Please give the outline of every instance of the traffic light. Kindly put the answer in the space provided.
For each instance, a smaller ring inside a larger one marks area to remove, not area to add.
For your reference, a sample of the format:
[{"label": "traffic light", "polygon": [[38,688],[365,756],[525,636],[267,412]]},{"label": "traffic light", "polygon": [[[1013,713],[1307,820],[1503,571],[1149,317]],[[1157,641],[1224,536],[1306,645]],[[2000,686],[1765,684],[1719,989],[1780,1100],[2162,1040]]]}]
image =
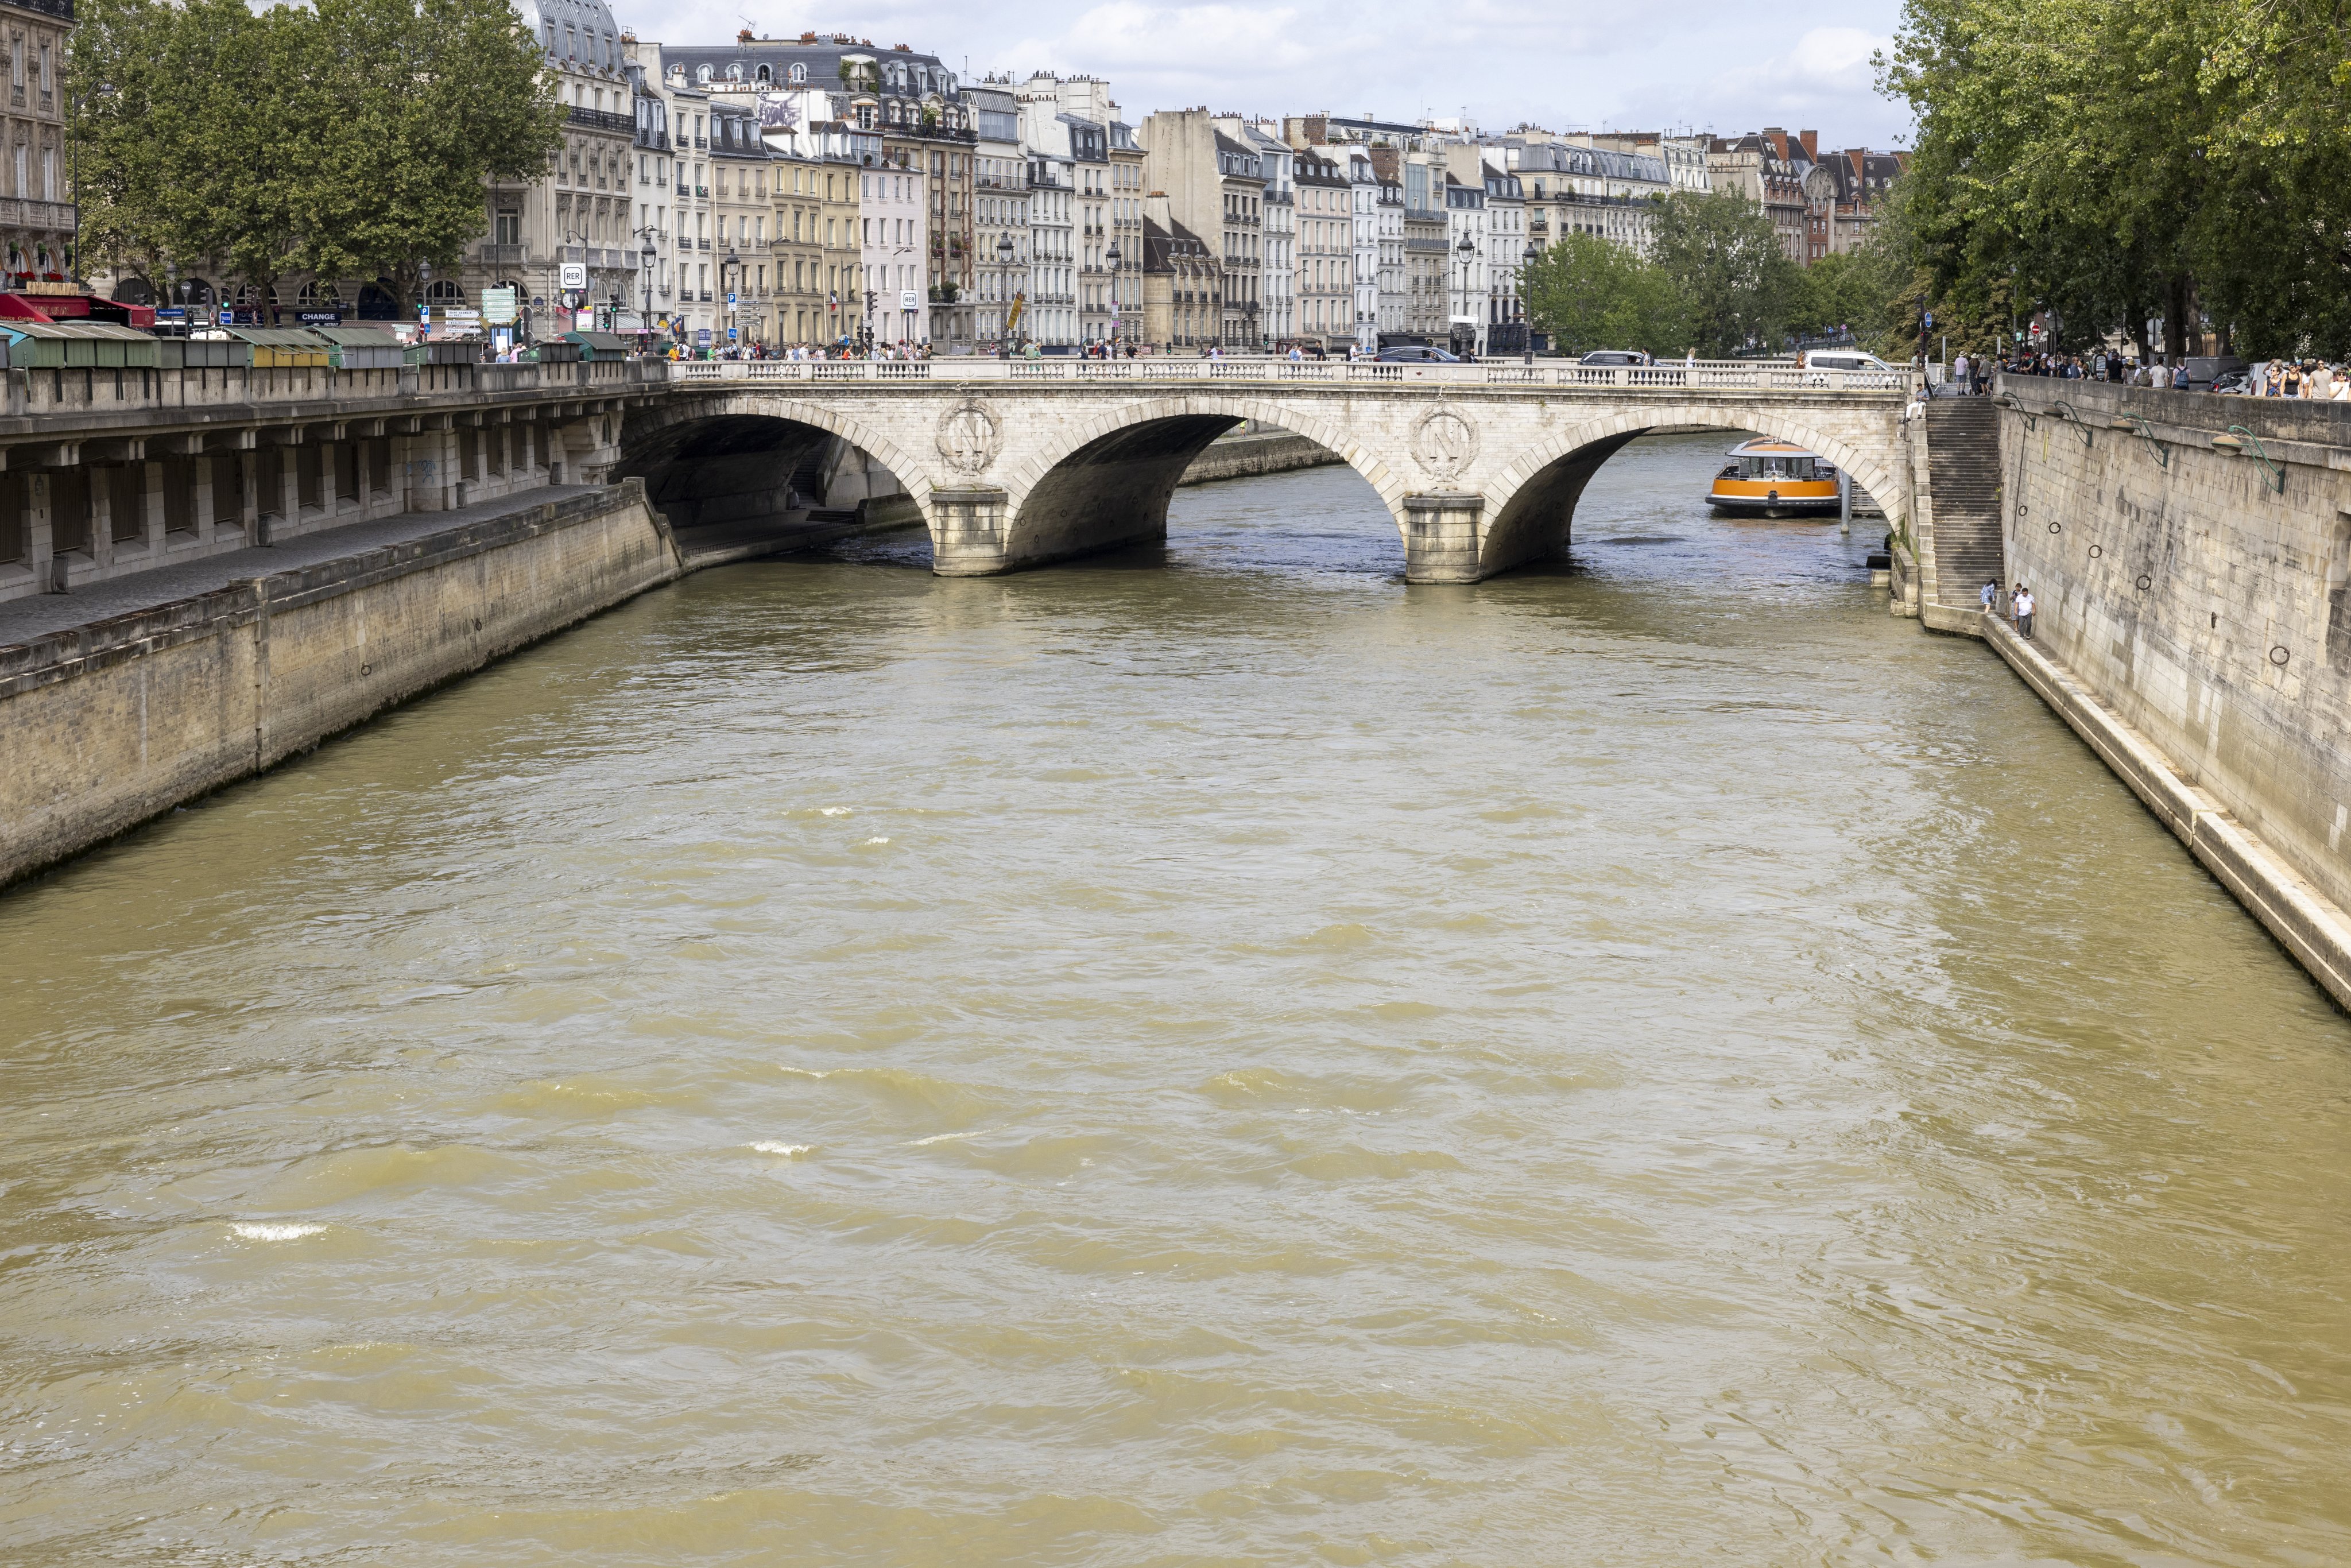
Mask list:
[{"label": "traffic light", "polygon": [[870,290],[866,294],[866,310],[869,315],[874,313],[878,305],[878,296],[875,291]]}]

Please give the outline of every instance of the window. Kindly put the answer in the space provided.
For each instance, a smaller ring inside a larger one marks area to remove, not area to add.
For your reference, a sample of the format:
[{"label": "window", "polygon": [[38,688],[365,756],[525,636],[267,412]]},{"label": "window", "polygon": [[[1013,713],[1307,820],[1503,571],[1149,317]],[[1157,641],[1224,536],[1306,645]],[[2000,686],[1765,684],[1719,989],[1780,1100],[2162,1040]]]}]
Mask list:
[{"label": "window", "polygon": [[20,33],[11,35],[10,49],[11,60],[11,86],[20,91],[26,85],[25,53],[24,36]]},{"label": "window", "polygon": [[54,85],[51,68],[52,57],[51,44],[45,42],[40,46],[40,90],[46,95],[51,92]]},{"label": "window", "polygon": [[571,25],[566,25],[565,31],[566,57],[571,58],[577,58],[577,46],[576,30]]},{"label": "window", "polygon": [[517,246],[520,244],[520,213],[515,210],[500,210],[496,215],[496,244],[502,246]]}]

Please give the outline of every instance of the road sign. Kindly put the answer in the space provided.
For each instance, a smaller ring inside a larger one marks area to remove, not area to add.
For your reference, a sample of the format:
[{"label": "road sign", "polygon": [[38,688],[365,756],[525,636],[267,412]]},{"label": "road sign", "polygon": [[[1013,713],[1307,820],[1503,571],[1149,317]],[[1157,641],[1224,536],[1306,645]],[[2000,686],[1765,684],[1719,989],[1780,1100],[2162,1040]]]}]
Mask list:
[{"label": "road sign", "polygon": [[559,287],[569,290],[584,290],[589,287],[587,267],[584,264],[575,263],[559,264]]},{"label": "road sign", "polygon": [[908,289],[901,291],[901,310],[909,312],[916,310],[920,308],[920,293],[915,290]]},{"label": "road sign", "polygon": [[339,310],[307,310],[297,312],[297,322],[303,326],[340,326],[343,314]]},{"label": "road sign", "polygon": [[737,305],[737,295],[730,291],[726,296],[726,304],[731,309]]},{"label": "road sign", "polygon": [[217,311],[217,324],[223,327],[234,326],[235,319],[234,310],[230,308],[223,307]]},{"label": "road sign", "polygon": [[705,328],[696,329],[696,340],[698,345],[708,346],[712,340],[712,333],[710,329]]},{"label": "road sign", "polygon": [[485,319],[495,325],[510,325],[518,319],[519,309],[518,289],[511,287],[489,287],[483,291],[482,310]]}]

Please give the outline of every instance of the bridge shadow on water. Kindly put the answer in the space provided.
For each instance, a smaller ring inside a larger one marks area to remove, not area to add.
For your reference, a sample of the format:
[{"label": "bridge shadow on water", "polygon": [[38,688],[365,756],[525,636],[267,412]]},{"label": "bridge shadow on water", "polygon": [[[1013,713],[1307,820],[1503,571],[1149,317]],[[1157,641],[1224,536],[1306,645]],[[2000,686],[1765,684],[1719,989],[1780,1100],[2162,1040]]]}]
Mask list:
[{"label": "bridge shadow on water", "polygon": [[[1856,516],[1849,537],[1840,535],[1834,519],[1767,519],[1719,517],[1705,503],[1705,493],[1727,447],[1745,438],[1740,432],[1709,431],[1642,437],[1614,456],[1595,474],[1578,503],[1567,550],[1467,588],[1412,588],[1414,593],[1475,593],[1509,599],[1545,593],[1563,579],[1640,591],[1735,591],[1757,600],[1816,600],[1858,593],[1870,585],[1866,557],[1884,547],[1885,519]],[[1024,581],[1043,574],[1094,579],[1171,571],[1192,578],[1304,577],[1391,591],[1404,589],[1405,555],[1395,522],[1370,486],[1349,467],[1335,465],[1186,486],[1175,493],[1165,542],[1125,548],[1016,575]],[[792,560],[928,572],[933,563],[927,531],[915,527],[848,540]]]}]

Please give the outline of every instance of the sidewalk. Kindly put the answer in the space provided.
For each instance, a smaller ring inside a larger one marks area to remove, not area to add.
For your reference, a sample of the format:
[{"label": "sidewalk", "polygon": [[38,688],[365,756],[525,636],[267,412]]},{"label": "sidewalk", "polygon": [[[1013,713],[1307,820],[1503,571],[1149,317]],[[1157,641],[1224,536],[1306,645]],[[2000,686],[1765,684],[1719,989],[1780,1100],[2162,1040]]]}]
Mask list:
[{"label": "sidewalk", "polygon": [[593,492],[600,486],[563,486],[541,487],[444,512],[413,512],[316,531],[268,547],[251,547],[94,582],[65,594],[38,594],[0,602],[0,647],[19,643],[54,632],[216,591],[234,584],[444,532]]}]

